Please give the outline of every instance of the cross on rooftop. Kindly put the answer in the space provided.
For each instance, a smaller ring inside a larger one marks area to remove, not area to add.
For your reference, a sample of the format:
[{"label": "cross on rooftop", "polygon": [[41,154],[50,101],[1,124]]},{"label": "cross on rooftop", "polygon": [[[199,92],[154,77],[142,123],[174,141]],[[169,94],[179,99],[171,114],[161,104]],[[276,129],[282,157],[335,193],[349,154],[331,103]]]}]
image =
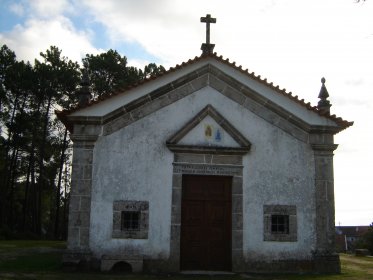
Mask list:
[{"label": "cross on rooftop", "polygon": [[201,49],[203,52],[203,54],[208,54],[213,52],[214,44],[210,44],[210,23],[216,23],[216,18],[212,18],[210,14],[207,14],[206,17],[201,17],[200,21],[206,23],[206,43],[204,43],[201,45]]}]

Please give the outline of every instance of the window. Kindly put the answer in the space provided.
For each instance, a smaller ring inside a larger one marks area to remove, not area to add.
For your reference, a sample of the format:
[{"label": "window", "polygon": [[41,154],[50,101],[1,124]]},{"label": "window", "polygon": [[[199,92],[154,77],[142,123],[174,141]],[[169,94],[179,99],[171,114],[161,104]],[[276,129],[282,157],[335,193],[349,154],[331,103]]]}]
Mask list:
[{"label": "window", "polygon": [[289,216],[287,215],[271,215],[271,230],[272,234],[289,234]]},{"label": "window", "polygon": [[149,208],[149,203],[146,201],[114,201],[113,206],[113,229],[112,238],[138,239],[148,239]]},{"label": "window", "polygon": [[292,205],[264,205],[263,209],[264,219],[264,235],[263,237],[264,241],[292,242],[297,241],[297,225],[296,206]]},{"label": "window", "polygon": [[140,229],[139,222],[140,216],[140,212],[128,211],[122,211],[121,214],[121,230],[138,230]]}]

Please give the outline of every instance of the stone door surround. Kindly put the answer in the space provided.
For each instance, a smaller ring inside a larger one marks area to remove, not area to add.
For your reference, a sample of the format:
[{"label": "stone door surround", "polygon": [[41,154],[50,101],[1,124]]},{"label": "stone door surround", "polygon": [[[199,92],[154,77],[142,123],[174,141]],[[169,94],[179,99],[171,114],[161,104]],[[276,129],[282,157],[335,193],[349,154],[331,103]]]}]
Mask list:
[{"label": "stone door surround", "polygon": [[171,233],[170,252],[169,265],[170,269],[176,272],[180,270],[180,244],[181,222],[181,207],[182,185],[182,178],[183,174],[201,175],[228,176],[232,177],[232,256],[232,271],[240,271],[242,267],[243,253],[243,202],[242,155],[226,155],[206,154],[174,153],[172,193]]},{"label": "stone door surround", "polygon": [[[180,271],[180,244],[181,224],[182,175],[202,175],[225,176],[232,177],[232,228],[231,236],[232,240],[232,271],[243,271],[243,181],[242,177],[243,173],[242,157],[250,150],[251,144],[237,129],[214,108],[209,104],[194,117],[190,120],[166,142],[167,147],[174,153],[172,189],[171,229],[170,256],[168,266],[171,270],[176,272]],[[240,146],[235,148],[231,147],[197,146],[180,145],[179,141],[201,122],[207,115],[213,118]]]}]

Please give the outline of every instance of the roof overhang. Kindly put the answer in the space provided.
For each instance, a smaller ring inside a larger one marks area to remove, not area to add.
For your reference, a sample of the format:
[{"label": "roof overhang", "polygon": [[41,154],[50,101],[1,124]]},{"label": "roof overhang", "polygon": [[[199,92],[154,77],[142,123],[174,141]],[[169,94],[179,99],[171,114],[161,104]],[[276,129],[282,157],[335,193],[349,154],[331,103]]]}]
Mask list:
[{"label": "roof overhang", "polygon": [[[262,107],[308,133],[328,133],[335,134],[354,124],[332,115],[322,113],[314,107],[295,96],[274,86],[253,73],[236,66],[228,61],[214,55],[210,55],[197,58],[170,70],[156,79],[150,79],[132,88],[118,92],[92,102],[88,107],[78,108],[68,111],[56,112],[57,116],[72,133],[74,124],[81,124],[104,125],[124,116],[130,119],[137,119],[133,115],[138,115],[140,110],[150,106],[154,103],[160,103],[159,99],[164,99],[158,107],[169,105],[184,96],[173,96],[171,92],[182,88],[185,92],[185,96],[196,91],[203,87],[209,86],[255,113]],[[154,105],[154,110],[145,110],[145,115],[153,112],[158,109]]]}]

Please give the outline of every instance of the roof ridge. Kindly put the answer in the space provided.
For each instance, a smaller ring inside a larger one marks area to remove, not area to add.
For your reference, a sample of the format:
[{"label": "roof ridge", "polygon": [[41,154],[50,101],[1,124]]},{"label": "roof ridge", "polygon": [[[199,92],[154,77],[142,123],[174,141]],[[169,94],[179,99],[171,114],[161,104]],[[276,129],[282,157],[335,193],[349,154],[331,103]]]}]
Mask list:
[{"label": "roof ridge", "polygon": [[87,104],[83,106],[76,106],[66,110],[56,111],[56,114],[60,117],[65,116],[84,108],[89,107],[117,95],[138,87],[144,84],[178,70],[186,66],[208,58],[213,58],[231,67],[249,77],[272,89],[276,92],[284,96],[306,108],[306,109],[314,112],[321,116],[332,120],[345,129],[353,124],[353,123],[336,116],[335,114],[332,115],[328,112],[323,112],[318,110],[317,106],[312,106],[310,102],[306,103],[304,99],[299,99],[298,95],[293,95],[292,91],[288,91],[284,88],[280,89],[280,86],[268,81],[267,78],[262,78],[262,76],[254,73],[256,72],[250,72],[248,68],[243,69],[242,65],[237,66],[235,61],[230,62],[229,58],[224,58],[221,54],[220,56],[215,52],[213,53],[203,54],[199,56],[195,56],[194,58],[171,67],[167,70],[155,75],[152,75],[139,81],[134,84],[119,88],[111,93],[103,95],[91,101]]}]

